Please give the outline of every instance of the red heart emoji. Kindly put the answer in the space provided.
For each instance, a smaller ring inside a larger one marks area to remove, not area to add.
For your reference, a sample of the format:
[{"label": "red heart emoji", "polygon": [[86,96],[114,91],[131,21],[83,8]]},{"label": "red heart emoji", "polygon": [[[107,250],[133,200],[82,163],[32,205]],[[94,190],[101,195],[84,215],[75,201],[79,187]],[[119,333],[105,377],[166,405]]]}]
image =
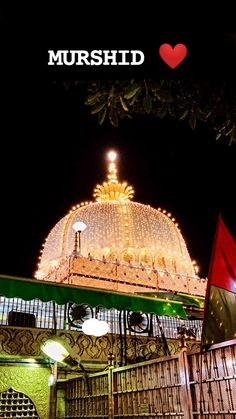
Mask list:
[{"label": "red heart emoji", "polygon": [[183,61],[187,54],[187,48],[184,44],[178,43],[180,44],[176,44],[174,48],[169,44],[165,43],[167,44],[162,44],[159,49],[159,53],[164,62],[173,69],[176,67]]}]

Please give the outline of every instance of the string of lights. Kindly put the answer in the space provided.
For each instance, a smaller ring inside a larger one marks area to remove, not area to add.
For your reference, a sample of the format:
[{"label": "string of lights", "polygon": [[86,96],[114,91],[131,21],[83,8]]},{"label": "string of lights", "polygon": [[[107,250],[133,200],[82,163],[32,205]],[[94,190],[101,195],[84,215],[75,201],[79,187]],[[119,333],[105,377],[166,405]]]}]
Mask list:
[{"label": "string of lights", "polygon": [[80,221],[86,224],[87,228],[81,235],[81,256],[89,261],[102,262],[114,266],[128,267],[133,270],[144,271],[146,275],[145,281],[154,274],[164,278],[169,277],[176,281],[195,280],[202,282],[197,274],[199,270],[196,261],[192,261],[189,255],[186,244],[183,238],[178,224],[170,212],[160,208],[156,209],[150,206],[131,201],[135,190],[125,182],[123,183],[118,182],[116,161],[117,153],[111,150],[108,154],[108,181],[96,186],[94,193],[95,202],[87,201],[72,206],[68,214],[58,222],[48,235],[41,251],[38,269],[35,275],[37,279],[44,279],[52,275],[55,279],[55,273],[73,253],[75,237],[73,227],[74,223]]}]

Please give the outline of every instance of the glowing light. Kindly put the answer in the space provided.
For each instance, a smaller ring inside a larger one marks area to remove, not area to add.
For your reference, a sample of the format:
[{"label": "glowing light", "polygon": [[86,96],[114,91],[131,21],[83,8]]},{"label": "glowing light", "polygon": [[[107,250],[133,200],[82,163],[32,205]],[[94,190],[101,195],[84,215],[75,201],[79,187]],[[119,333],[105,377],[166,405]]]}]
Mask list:
[{"label": "glowing light", "polygon": [[109,151],[107,155],[108,159],[112,162],[114,162],[115,161],[117,157],[117,153],[114,151]]},{"label": "glowing light", "polygon": [[161,208],[155,209],[150,206],[131,201],[134,192],[132,187],[125,182],[120,183],[117,177],[116,154],[113,150],[111,156],[108,167],[108,181],[96,187],[94,195],[97,201],[89,205],[88,201],[77,206],[56,224],[49,234],[43,246],[42,257],[36,277],[39,279],[50,278],[50,274],[55,281],[55,273],[59,263],[61,268],[67,257],[72,253],[75,240],[75,235],[73,231],[83,231],[86,225],[90,225],[83,237],[83,256],[91,255],[96,259],[102,260],[106,248],[111,248],[116,261],[120,263],[125,263],[124,255],[128,248],[132,254],[132,262],[140,267],[143,261],[141,252],[144,247],[147,252],[145,266],[155,269],[159,272],[164,271],[169,273],[170,278],[172,274],[180,275],[176,278],[187,277],[196,277],[194,265],[190,259],[186,245],[177,226],[171,218],[171,213],[166,214],[166,209],[161,212]]},{"label": "glowing light", "polygon": [[87,225],[83,222],[77,221],[79,222],[75,222],[72,227],[73,227],[73,229],[77,232],[79,231],[83,232],[87,227]]},{"label": "glowing light", "polygon": [[64,346],[63,342],[60,338],[56,337],[52,337],[54,338],[49,339],[44,343],[42,344],[41,349],[47,356],[54,360],[58,362],[62,362],[68,355],[69,357],[69,353],[67,350]]},{"label": "glowing light", "polygon": [[97,185],[94,191],[94,196],[98,202],[112,200],[125,201],[133,198],[134,191],[131,186],[127,186],[126,182],[122,184],[118,182],[117,177],[117,168],[115,162],[117,156],[117,152],[111,151],[107,154],[108,160],[109,158],[110,163],[108,167],[108,182],[105,182],[101,185]]},{"label": "glowing light", "polygon": [[109,326],[107,322],[103,321],[99,321],[98,319],[93,318],[88,320],[87,320],[83,323],[82,327],[82,331],[87,335],[90,335],[98,337],[98,336],[102,336],[109,332]]},{"label": "glowing light", "polygon": [[48,384],[50,387],[54,385],[56,381],[54,375],[51,373],[48,380]]}]

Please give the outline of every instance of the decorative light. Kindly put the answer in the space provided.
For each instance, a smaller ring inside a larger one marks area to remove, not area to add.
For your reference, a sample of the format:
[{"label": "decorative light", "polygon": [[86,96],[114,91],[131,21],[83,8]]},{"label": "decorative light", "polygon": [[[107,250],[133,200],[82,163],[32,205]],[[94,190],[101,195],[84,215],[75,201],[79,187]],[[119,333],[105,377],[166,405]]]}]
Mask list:
[{"label": "decorative light", "polygon": [[49,357],[53,360],[61,363],[73,369],[80,367],[83,369],[81,363],[71,356],[65,346],[65,343],[63,339],[55,335],[54,335],[41,345],[41,350]]},{"label": "decorative light", "polygon": [[41,345],[41,350],[49,357],[55,361],[59,362],[63,362],[64,359],[69,356],[69,352],[67,350],[64,345],[64,341],[58,337],[56,336],[51,338],[50,338],[45,342]]},{"label": "decorative light", "polygon": [[51,373],[48,380],[48,384],[50,387],[54,385],[56,382],[56,378],[55,380],[54,374]]},{"label": "decorative light", "polygon": [[93,318],[88,320],[87,320],[83,323],[82,327],[82,331],[87,335],[90,335],[98,337],[98,336],[102,336],[109,332],[109,326],[107,322]]},{"label": "decorative light", "polygon": [[58,260],[63,263],[71,250],[70,245],[73,239],[73,229],[79,239],[79,231],[83,231],[79,222],[92,226],[86,235],[86,244],[84,254],[88,254],[93,250],[97,260],[102,260],[102,256],[106,247],[110,247],[117,255],[117,259],[122,263],[123,257],[122,249],[130,248],[138,265],[140,250],[144,245],[153,258],[153,269],[159,272],[166,266],[170,274],[173,274],[173,266],[180,277],[186,278],[186,274],[196,279],[196,271],[189,257],[188,251],[174,218],[169,221],[166,216],[171,217],[171,213],[160,208],[157,210],[149,206],[130,201],[133,195],[133,189],[124,182],[120,183],[117,177],[117,153],[112,150],[107,154],[108,162],[108,180],[101,185],[97,185],[95,195],[98,202],[93,202],[93,205],[88,207],[88,201],[79,205],[63,218],[51,231],[43,246],[42,259],[38,266],[37,278],[42,279],[55,273],[56,266],[54,266],[52,261]]},{"label": "decorative light", "polygon": [[87,226],[84,222],[80,221],[76,222],[75,222],[72,227],[73,227],[73,228],[76,232],[80,232],[78,231],[83,232],[87,227]]},{"label": "decorative light", "polygon": [[[87,227],[87,226],[84,222],[80,221],[76,222],[75,222],[72,227],[75,231],[74,246],[74,253],[75,253],[79,252],[77,253],[81,254],[81,232],[83,232]],[[79,243],[79,247],[78,245]]]},{"label": "decorative light", "polygon": [[109,161],[108,172],[108,182],[105,182],[101,185],[97,185],[94,191],[94,195],[97,199],[98,202],[111,200],[115,200],[122,201],[132,199],[134,192],[132,187],[127,185],[127,183],[119,183],[117,179],[117,169],[115,161],[117,158],[117,153],[114,151],[110,151],[107,155]]},{"label": "decorative light", "polygon": [[117,157],[117,153],[114,151],[109,151],[107,155],[108,159],[112,162],[114,162],[115,161]]}]

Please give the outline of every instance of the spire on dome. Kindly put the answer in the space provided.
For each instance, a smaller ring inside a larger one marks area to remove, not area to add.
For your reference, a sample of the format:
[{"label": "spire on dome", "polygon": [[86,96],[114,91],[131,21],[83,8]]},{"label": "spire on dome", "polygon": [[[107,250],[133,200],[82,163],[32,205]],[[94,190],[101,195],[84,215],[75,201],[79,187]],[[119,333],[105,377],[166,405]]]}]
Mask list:
[{"label": "spire on dome", "polygon": [[103,182],[102,186],[98,184],[94,190],[94,196],[98,202],[105,201],[114,200],[125,201],[129,200],[133,198],[134,192],[133,188],[125,182],[121,183],[120,184],[117,178],[117,168],[116,164],[117,154],[114,150],[107,152],[107,158],[109,163],[108,166],[108,175],[107,173],[108,182]]}]

